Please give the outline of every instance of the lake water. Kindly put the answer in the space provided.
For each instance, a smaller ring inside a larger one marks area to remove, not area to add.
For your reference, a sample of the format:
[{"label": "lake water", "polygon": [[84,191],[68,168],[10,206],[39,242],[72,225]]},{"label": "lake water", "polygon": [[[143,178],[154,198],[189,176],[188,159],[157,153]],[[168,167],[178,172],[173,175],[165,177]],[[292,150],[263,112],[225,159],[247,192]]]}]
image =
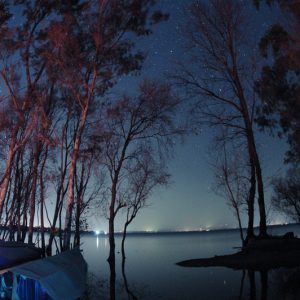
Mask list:
[{"label": "lake water", "polygon": [[[193,233],[147,234],[135,234],[127,236],[126,245],[126,261],[124,271],[122,274],[122,262],[120,253],[116,253],[116,264],[115,299],[192,299],[201,299],[205,300],[214,299],[259,299],[263,300],[284,299],[300,299],[300,269],[278,269],[267,272],[244,272],[221,267],[201,268],[185,268],[175,265],[176,262],[183,260],[231,253],[237,250],[232,247],[240,247],[239,232],[234,230],[227,231],[217,231]],[[85,299],[110,299],[110,268],[106,260],[108,256],[109,246],[107,237],[85,236],[81,239],[83,243],[83,254],[89,266],[88,285],[88,293]],[[270,234],[282,234],[288,231],[292,231],[300,237],[300,225],[273,227],[268,230]],[[120,251],[121,236],[116,236],[116,252]]]}]

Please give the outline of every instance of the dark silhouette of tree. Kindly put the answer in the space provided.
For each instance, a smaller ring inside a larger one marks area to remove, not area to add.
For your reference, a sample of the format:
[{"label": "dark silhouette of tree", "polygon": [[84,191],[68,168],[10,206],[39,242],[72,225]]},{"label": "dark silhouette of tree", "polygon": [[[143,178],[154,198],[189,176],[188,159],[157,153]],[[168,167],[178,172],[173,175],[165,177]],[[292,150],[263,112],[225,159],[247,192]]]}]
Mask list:
[{"label": "dark silhouette of tree", "polygon": [[146,80],[142,83],[137,97],[131,97],[125,96],[118,101],[114,101],[107,109],[107,116],[104,121],[101,119],[100,132],[94,137],[102,149],[100,156],[104,157],[104,164],[108,172],[109,181],[108,186],[104,197],[107,201],[107,215],[109,222],[109,236],[110,248],[109,261],[114,261],[115,255],[114,222],[116,216],[120,209],[127,205],[127,195],[130,188],[130,184],[127,180],[133,179],[133,166],[137,166],[136,162],[145,154],[145,147],[151,150],[155,156],[165,155],[168,146],[172,145],[172,138],[181,132],[175,125],[174,120],[174,116],[179,103],[177,98],[172,96],[169,86]]},{"label": "dark silhouette of tree", "polygon": [[127,277],[126,275],[125,260],[123,256],[122,263],[122,273],[124,284],[125,289],[128,295],[128,299],[137,300],[138,298],[131,289],[128,283]]},{"label": "dark silhouette of tree", "polygon": [[102,178],[98,178],[96,182],[93,181],[97,178],[93,173],[95,169],[95,164],[96,162],[94,150],[89,148],[87,149],[82,149],[79,155],[78,163],[76,167],[75,182],[75,197],[77,200],[76,202],[74,224],[75,226],[74,235],[74,240],[73,244],[80,247],[80,230],[88,230],[88,224],[87,220],[89,216],[90,212],[90,208],[93,207],[93,203],[99,195],[102,187]]},{"label": "dark silhouette of tree", "polygon": [[[278,2],[282,11],[289,23],[284,24],[276,23],[269,29],[265,33],[259,44],[262,56],[268,59],[265,66],[263,67],[260,79],[257,81],[256,88],[261,100],[258,110],[257,122],[263,128],[270,128],[277,131],[279,136],[286,135],[288,143],[290,147],[286,154],[286,161],[299,163],[300,159],[300,88],[299,80],[300,62],[300,52],[299,48],[300,40],[300,5],[299,1],[267,1],[270,4]],[[257,6],[260,1],[256,1]]]},{"label": "dark silhouette of tree", "polygon": [[295,167],[288,170],[285,177],[281,177],[274,179],[272,183],[274,191],[274,194],[271,199],[271,202],[273,206],[277,211],[282,212],[288,217],[297,222],[300,222],[300,167]]},{"label": "dark silhouette of tree", "polygon": [[251,190],[251,170],[247,160],[247,155],[245,156],[246,150],[243,141],[234,141],[226,139],[226,133],[222,132],[221,136],[215,139],[214,145],[214,149],[212,152],[212,165],[215,177],[215,189],[217,194],[226,199],[229,206],[232,210],[237,219],[240,233],[240,237],[243,245],[247,242],[244,237],[241,218],[242,208],[243,206],[247,205],[249,219],[248,222],[247,238],[253,236],[254,207],[252,206],[253,202],[248,203]]},{"label": "dark silhouette of tree", "polygon": [[151,145],[147,145],[147,149],[141,149],[140,152],[136,158],[136,160],[131,167],[128,180],[128,184],[125,199],[126,218],[123,230],[123,235],[121,244],[121,248],[122,258],[125,259],[125,241],[128,227],[136,217],[139,211],[143,208],[147,206],[147,201],[153,189],[158,186],[162,186],[167,184],[169,175],[167,174],[166,169],[163,162],[157,162],[154,157],[155,153],[154,149],[151,149]]},{"label": "dark silhouette of tree", "polygon": [[[64,230],[63,247],[67,250],[70,246],[70,236],[74,202],[74,182],[76,165],[83,135],[92,105],[96,101],[100,101],[105,91],[116,83],[117,77],[140,69],[144,56],[141,52],[135,52],[133,42],[128,36],[142,36],[150,33],[149,24],[157,22],[165,17],[162,13],[155,12],[152,16],[149,9],[153,6],[154,1],[145,0],[141,1],[132,0],[120,1],[102,1],[90,2],[80,2],[64,7],[61,20],[54,19],[47,33],[47,41],[42,54],[47,61],[46,67],[49,77],[56,79],[61,89],[65,89],[74,103],[74,107],[78,110],[80,118],[74,141],[68,173],[68,192]],[[52,52],[47,51],[48,47]]]},{"label": "dark silhouette of tree", "polygon": [[188,10],[189,18],[187,22],[186,31],[187,51],[193,63],[182,63],[175,79],[177,83],[185,88],[189,96],[196,100],[197,105],[193,110],[196,114],[199,123],[211,126],[225,127],[230,134],[230,138],[244,138],[244,142],[247,146],[248,160],[253,173],[249,195],[248,203],[254,203],[256,186],[257,186],[259,212],[260,216],[260,236],[267,236],[264,191],[264,185],[259,155],[257,149],[253,127],[254,111],[256,101],[253,87],[255,66],[251,57],[243,55],[251,42],[247,28],[248,20],[244,5],[237,1],[210,1],[208,5],[203,1],[195,1]]}]

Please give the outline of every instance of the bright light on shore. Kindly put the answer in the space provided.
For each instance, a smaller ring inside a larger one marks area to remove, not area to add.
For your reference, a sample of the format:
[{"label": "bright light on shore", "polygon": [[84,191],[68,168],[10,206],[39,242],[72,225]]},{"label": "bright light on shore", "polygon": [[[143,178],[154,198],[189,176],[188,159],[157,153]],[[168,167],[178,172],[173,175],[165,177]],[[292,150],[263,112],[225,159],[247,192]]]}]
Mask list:
[{"label": "bright light on shore", "polygon": [[101,233],[99,232],[101,231],[97,230],[95,231],[94,231],[96,235],[99,235]]}]

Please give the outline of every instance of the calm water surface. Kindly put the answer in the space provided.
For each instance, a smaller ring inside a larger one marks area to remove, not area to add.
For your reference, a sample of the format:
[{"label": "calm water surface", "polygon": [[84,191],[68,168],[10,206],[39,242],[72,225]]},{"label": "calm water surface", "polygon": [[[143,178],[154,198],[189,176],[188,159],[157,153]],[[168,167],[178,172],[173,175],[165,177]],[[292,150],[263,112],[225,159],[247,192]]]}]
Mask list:
[{"label": "calm water surface", "polygon": [[[195,258],[208,257],[223,254],[227,254],[237,251],[232,247],[240,247],[239,231],[218,231],[216,232],[161,234],[144,234],[128,235],[126,242],[126,255],[125,272],[122,274],[122,262],[120,253],[116,253],[116,299],[201,299],[205,300],[214,299],[266,299],[270,300],[277,299],[300,299],[300,269],[279,269],[266,272],[244,272],[221,267],[203,268],[185,268],[174,265],[178,261]],[[84,236],[82,240],[83,244],[83,254],[89,266],[88,291],[87,299],[110,299],[110,268],[106,260],[109,250],[108,237]],[[295,235],[300,236],[300,225],[296,226],[286,226],[269,229],[269,233],[282,234],[288,231],[294,231]],[[121,237],[116,236],[116,252],[120,251]]]}]

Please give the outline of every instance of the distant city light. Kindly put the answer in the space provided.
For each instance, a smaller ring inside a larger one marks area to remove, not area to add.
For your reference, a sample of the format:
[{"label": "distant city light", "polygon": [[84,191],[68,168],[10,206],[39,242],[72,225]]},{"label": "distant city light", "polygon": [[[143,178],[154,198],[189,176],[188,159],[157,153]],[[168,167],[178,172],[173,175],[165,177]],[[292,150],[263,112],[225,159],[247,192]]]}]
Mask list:
[{"label": "distant city light", "polygon": [[97,230],[95,231],[94,231],[96,235],[99,235],[101,233],[99,232],[101,231]]}]

